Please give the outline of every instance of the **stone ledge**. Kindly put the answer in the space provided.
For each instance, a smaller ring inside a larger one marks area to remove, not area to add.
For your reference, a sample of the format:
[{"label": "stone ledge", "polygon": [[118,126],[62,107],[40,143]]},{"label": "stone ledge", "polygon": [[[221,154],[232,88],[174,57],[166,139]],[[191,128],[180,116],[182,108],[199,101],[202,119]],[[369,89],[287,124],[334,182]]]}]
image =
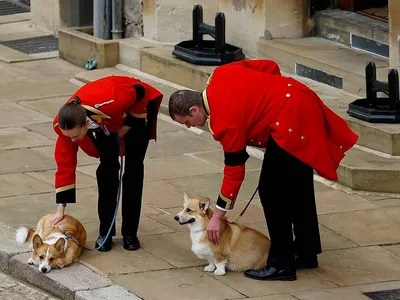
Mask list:
[{"label": "stone ledge", "polygon": [[119,40],[105,40],[95,37],[91,34],[92,30],[92,27],[83,27],[81,28],[64,28],[59,30],[59,57],[73,64],[81,67],[85,67],[86,61],[89,59],[97,59],[97,68],[100,69],[115,66],[119,61]]},{"label": "stone ledge", "polygon": [[23,253],[30,252],[29,246],[21,246],[16,244],[15,239],[15,233],[16,233],[15,229],[5,224],[0,223],[0,271],[5,272],[9,272],[9,260],[15,255]]},{"label": "stone ledge", "polygon": [[142,38],[126,38],[128,39],[123,39],[119,41],[119,63],[130,67],[140,69],[141,54],[141,50],[147,48],[159,47],[163,47],[163,44],[159,44]]},{"label": "stone ledge", "polygon": [[27,265],[27,261],[31,254],[29,253],[24,253],[12,257],[9,262],[9,270],[12,276],[53,294],[62,299],[71,300],[75,300],[75,293],[79,291],[89,291],[113,285],[113,282],[95,273],[88,268],[78,263],[73,264],[61,270],[52,270],[51,272],[44,274],[39,271],[37,266]]},{"label": "stone ledge", "polygon": [[34,286],[44,290],[63,299],[72,300],[77,299],[81,300],[104,299],[110,299],[109,295],[117,296],[119,300],[134,300],[141,299],[120,286],[115,284],[110,280],[96,273],[89,268],[79,263],[73,264],[61,270],[52,270],[51,272],[44,274],[39,271],[37,266],[31,266],[26,263],[32,253],[28,245],[18,245],[15,240],[15,229],[5,224],[0,223],[0,272],[10,273],[13,277],[26,282]]},{"label": "stone ledge", "polygon": [[2,61],[8,63],[25,62],[27,61],[38,60],[42,58],[32,56],[5,46],[4,45],[0,45],[0,61]]},{"label": "stone ledge", "polygon": [[140,70],[144,72],[189,88],[197,90],[204,90],[210,75],[216,67],[214,66],[200,66],[191,64],[181,60],[172,55],[173,47],[169,46],[158,48],[141,49],[141,66]]}]

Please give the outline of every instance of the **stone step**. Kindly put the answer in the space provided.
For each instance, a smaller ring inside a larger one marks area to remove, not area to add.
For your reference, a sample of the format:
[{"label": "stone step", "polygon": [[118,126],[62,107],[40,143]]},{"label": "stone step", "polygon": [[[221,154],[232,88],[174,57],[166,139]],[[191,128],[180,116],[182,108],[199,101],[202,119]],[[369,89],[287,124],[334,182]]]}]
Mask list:
[{"label": "stone step", "polygon": [[128,66],[132,68],[140,69],[140,54],[141,50],[145,48],[161,47],[165,44],[160,44],[154,41],[148,40],[144,38],[128,38],[119,40],[119,63]]},{"label": "stone step", "polygon": [[389,55],[388,37],[389,33],[389,27],[388,23],[381,21],[349,11],[337,9],[331,9],[329,10],[319,11],[316,16],[316,21],[317,35],[326,39],[343,44],[343,45],[360,49],[386,57]]},{"label": "stone step", "polygon": [[[400,192],[400,185],[396,185],[397,178],[400,178],[400,159],[386,155],[378,155],[377,153],[364,151],[358,147],[348,151],[338,170],[339,180],[340,183],[355,190],[360,190],[389,193]],[[86,83],[106,76],[115,75],[123,75],[136,77],[152,85],[161,91],[164,95],[163,103],[161,109],[161,113],[168,115],[168,99],[171,93],[176,90],[184,87],[165,80],[169,78],[161,79],[150,75],[141,71],[122,65],[117,65],[116,68],[109,68],[82,72],[76,75],[74,79],[82,83]],[[332,96],[336,92],[333,88],[325,86],[325,94],[330,98],[327,102],[332,101]],[[314,88],[318,93],[318,86]],[[158,67],[163,70],[162,64]],[[164,72],[169,73],[164,68]],[[319,84],[320,88],[323,85]]]},{"label": "stone step", "polygon": [[398,179],[400,175],[400,158],[382,156],[354,147],[347,152],[338,169],[339,182],[348,187],[354,190],[361,190],[375,192],[400,193],[400,186],[398,183]]},{"label": "stone step", "polygon": [[267,40],[261,37],[257,43],[259,57],[273,60],[279,63],[281,69],[287,72],[310,78],[317,81],[346,91],[361,97],[365,97],[365,68],[368,62],[375,62],[377,69],[377,79],[381,81],[388,81],[388,69],[389,63],[387,59],[361,51],[318,37],[308,37],[310,38],[288,39],[281,39]]},{"label": "stone step", "polygon": [[[346,120],[351,128],[360,136],[358,143],[359,145],[392,155],[400,155],[400,125],[386,124],[372,124],[348,116],[346,112],[349,104],[358,98],[356,95],[350,94],[342,90],[331,87],[306,78],[283,72],[284,76],[291,76],[307,85],[316,92],[323,99],[324,103]],[[205,66],[197,66],[183,61],[174,57],[172,54],[173,47],[164,47],[160,48],[146,48],[141,50],[141,69],[142,71],[155,76],[195,90],[203,90],[206,85],[209,76],[213,71],[215,67]],[[279,62],[280,66],[283,63]]]}]

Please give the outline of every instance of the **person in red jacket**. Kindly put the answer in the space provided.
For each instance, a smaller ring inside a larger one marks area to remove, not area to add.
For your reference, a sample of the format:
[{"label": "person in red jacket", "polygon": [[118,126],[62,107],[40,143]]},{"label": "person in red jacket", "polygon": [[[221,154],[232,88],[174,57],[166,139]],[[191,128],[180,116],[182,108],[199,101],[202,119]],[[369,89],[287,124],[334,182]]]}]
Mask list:
[{"label": "person in red jacket", "polygon": [[296,280],[296,268],[314,268],[318,266],[317,255],[322,252],[318,224],[313,179],[313,170],[326,179],[337,180],[336,170],[346,151],[354,145],[358,138],[341,118],[328,108],[314,92],[301,83],[289,77],[282,77],[277,63],[267,60],[246,60],[232,63],[217,67],[211,76],[205,90],[201,93],[196,91],[180,90],[173,93],[169,100],[169,112],[172,119],[187,126],[204,126],[207,122],[214,139],[222,143],[225,159],[224,175],[221,188],[216,204],[216,209],[207,228],[208,239],[214,243],[218,243],[220,234],[225,225],[223,218],[227,211],[233,209],[236,198],[245,176],[245,163],[249,156],[245,149],[247,145],[266,148],[259,181],[258,190],[271,240],[271,245],[266,266],[260,269],[245,271],[245,276],[255,279],[266,280]]},{"label": "person in red jacket", "polygon": [[76,203],[76,183],[75,183],[78,147],[89,156],[99,158],[100,163],[96,171],[98,190],[98,213],[100,221],[99,236],[95,245],[99,251],[108,251],[112,249],[112,238],[115,234],[115,223],[111,231],[109,238],[105,239],[112,222],[116,206],[117,195],[119,184],[119,156],[121,148],[125,157],[125,167],[122,182],[122,225],[123,245],[126,250],[136,250],[141,247],[137,236],[140,215],[144,175],[144,160],[150,138],[155,140],[157,116],[163,95],[157,90],[149,85],[134,78],[119,76],[110,76],[89,83],[80,88],[60,109],[53,123],[54,129],[58,135],[55,147],[55,158],[57,166],[55,177],[57,212],[50,225],[54,225],[63,219],[66,203]]}]

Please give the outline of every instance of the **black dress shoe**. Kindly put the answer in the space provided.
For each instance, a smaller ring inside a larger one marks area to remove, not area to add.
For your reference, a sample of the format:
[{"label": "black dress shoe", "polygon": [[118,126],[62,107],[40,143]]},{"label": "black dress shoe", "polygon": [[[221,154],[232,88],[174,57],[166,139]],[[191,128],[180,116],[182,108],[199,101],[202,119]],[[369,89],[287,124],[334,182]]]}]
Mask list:
[{"label": "black dress shoe", "polygon": [[310,269],[317,268],[318,266],[318,262],[317,255],[313,255],[309,256],[300,255],[296,257],[295,263],[296,269]]},{"label": "black dress shoe", "polygon": [[[110,237],[103,243],[104,239],[105,241],[105,236],[103,236],[99,235],[98,239],[96,240],[95,247],[98,251],[106,252],[111,250],[112,248],[112,238]],[[102,245],[100,248],[98,247],[101,245]]]},{"label": "black dress shoe", "polygon": [[123,239],[123,248],[130,251],[134,251],[139,249],[140,247],[140,243],[137,237],[135,235],[134,237],[130,236],[124,236]]},{"label": "black dress shoe", "polygon": [[252,279],[260,280],[273,281],[271,280],[287,281],[291,281],[296,280],[296,271],[292,268],[278,269],[271,266],[265,266],[265,267],[255,270],[249,269],[251,270],[246,270],[244,273],[245,276]]}]

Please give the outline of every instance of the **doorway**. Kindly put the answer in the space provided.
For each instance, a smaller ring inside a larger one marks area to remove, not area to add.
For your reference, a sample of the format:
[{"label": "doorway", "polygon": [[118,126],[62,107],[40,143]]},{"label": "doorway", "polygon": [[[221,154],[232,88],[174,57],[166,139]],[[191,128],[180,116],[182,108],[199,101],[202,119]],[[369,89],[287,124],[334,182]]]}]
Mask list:
[{"label": "doorway", "polygon": [[376,19],[381,21],[388,22],[388,0],[338,0],[338,8],[345,10],[353,11],[354,12],[372,18]]}]

